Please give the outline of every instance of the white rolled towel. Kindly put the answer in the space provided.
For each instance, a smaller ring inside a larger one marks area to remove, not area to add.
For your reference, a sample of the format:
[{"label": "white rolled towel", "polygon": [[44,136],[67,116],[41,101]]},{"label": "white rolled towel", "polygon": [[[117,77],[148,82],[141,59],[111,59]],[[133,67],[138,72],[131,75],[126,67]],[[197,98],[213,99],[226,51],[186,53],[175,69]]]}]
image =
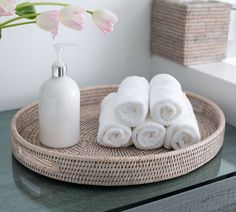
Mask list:
[{"label": "white rolled towel", "polygon": [[111,93],[103,99],[101,106],[101,110],[99,122],[99,128],[97,138],[98,143],[103,146],[108,147],[116,147],[114,148],[122,147],[126,147],[132,145],[132,141],[131,139],[132,133],[131,128],[130,128],[126,126],[115,116],[114,111],[114,104],[116,96],[116,93]]},{"label": "white rolled towel", "polygon": [[172,148],[176,150],[179,149],[187,147],[200,141],[201,137],[197,121],[195,115],[193,111],[193,107],[188,99],[184,93],[185,107],[183,113],[178,119],[174,121],[174,122],[171,126],[167,128],[166,132],[166,136],[165,140],[164,145],[165,148],[170,149]]},{"label": "white rolled towel", "polygon": [[180,84],[175,78],[170,75],[166,74],[159,74],[152,78],[151,82],[150,83],[150,110],[151,116],[154,120],[162,125],[166,126],[170,126],[172,122],[178,118],[182,112],[182,108],[184,107],[184,101],[182,93],[182,89]]},{"label": "white rolled towel", "polygon": [[115,113],[120,120],[125,124],[130,127],[135,127],[139,125],[145,121],[145,118],[148,112],[149,92],[149,84],[147,80],[143,77],[133,76],[129,77],[128,77],[122,81],[118,89],[116,97],[115,106]]},{"label": "white rolled towel", "polygon": [[149,114],[146,119],[145,123],[142,124],[133,129],[132,140],[135,146],[139,149],[146,150],[150,150],[159,148],[163,146],[164,142],[165,135],[166,131],[165,127],[155,122],[151,119],[151,118]]}]

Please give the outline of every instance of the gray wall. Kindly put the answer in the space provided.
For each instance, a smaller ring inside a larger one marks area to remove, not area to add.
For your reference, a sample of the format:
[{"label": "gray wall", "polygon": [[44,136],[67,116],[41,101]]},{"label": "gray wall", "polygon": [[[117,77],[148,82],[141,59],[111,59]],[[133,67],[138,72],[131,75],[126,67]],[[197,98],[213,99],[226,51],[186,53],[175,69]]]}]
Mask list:
[{"label": "gray wall", "polygon": [[[68,2],[84,6],[88,9],[99,8],[107,8],[115,12],[119,16],[119,21],[115,27],[114,32],[107,37],[93,25],[89,15],[87,18],[85,30],[79,32],[63,27],[60,28],[59,36],[54,40],[51,39],[50,33],[43,31],[34,25],[15,28],[10,28],[3,31],[3,38],[0,42],[0,55],[1,61],[0,74],[0,111],[21,107],[37,99],[37,96],[41,83],[50,76],[51,70],[51,65],[54,59],[54,55],[52,45],[55,42],[70,42],[78,44],[78,48],[69,48],[65,51],[64,60],[68,65],[69,69],[69,74],[81,87],[91,85],[117,83],[129,75],[140,75],[149,77],[151,70],[151,60],[149,52],[150,22],[150,16],[151,0],[121,0],[117,1],[105,0],[85,0],[77,1],[69,0]],[[56,7],[48,7],[49,10]]]}]

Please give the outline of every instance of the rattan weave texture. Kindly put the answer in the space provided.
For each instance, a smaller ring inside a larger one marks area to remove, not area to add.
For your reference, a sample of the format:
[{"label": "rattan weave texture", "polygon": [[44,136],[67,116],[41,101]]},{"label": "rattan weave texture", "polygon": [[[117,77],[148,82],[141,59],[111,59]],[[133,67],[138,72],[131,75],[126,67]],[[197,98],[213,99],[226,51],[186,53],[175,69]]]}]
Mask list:
[{"label": "rattan weave texture", "polygon": [[229,4],[227,4],[215,1],[203,1],[199,0],[193,1],[167,0],[153,0],[152,10],[151,39],[151,52],[170,59],[178,63],[189,65],[212,62],[221,61],[226,57],[231,8]]}]

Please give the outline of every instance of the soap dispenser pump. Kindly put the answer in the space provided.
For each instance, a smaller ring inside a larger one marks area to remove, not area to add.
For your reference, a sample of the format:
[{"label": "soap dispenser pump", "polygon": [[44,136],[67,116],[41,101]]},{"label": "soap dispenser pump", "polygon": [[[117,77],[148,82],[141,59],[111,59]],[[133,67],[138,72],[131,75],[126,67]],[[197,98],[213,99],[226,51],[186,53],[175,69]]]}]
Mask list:
[{"label": "soap dispenser pump", "polygon": [[53,45],[56,53],[56,60],[52,66],[52,77],[45,82],[43,84],[40,89],[39,100],[39,114],[40,136],[40,142],[44,145],[53,148],[66,148],[74,145],[78,143],[80,135],[80,91],[78,86],[72,79],[67,76],[67,67],[62,61],[62,54],[64,47],[68,46],[72,46],[72,44],[65,44],[61,43]]}]

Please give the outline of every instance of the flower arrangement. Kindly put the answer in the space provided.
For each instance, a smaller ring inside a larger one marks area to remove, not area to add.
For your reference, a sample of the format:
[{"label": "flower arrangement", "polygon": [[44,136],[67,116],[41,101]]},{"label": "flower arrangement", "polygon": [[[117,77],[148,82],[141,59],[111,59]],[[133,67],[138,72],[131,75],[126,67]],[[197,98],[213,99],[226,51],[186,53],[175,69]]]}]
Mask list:
[{"label": "flower arrangement", "polygon": [[[13,27],[30,24],[35,24],[42,29],[51,33],[54,39],[58,33],[59,23],[65,26],[79,31],[83,29],[85,20],[85,14],[91,15],[93,21],[95,25],[107,35],[108,34],[113,31],[113,25],[118,21],[118,17],[114,13],[110,11],[105,9],[101,9],[92,11],[90,10],[86,10],[81,7],[58,2],[28,2],[16,4],[15,0],[0,0],[0,16],[11,16],[16,15],[16,17],[10,19],[4,22],[0,23],[0,39],[2,36],[2,29]],[[37,13],[36,6],[47,5],[61,6],[62,8],[58,10],[47,11],[42,13]]]}]

